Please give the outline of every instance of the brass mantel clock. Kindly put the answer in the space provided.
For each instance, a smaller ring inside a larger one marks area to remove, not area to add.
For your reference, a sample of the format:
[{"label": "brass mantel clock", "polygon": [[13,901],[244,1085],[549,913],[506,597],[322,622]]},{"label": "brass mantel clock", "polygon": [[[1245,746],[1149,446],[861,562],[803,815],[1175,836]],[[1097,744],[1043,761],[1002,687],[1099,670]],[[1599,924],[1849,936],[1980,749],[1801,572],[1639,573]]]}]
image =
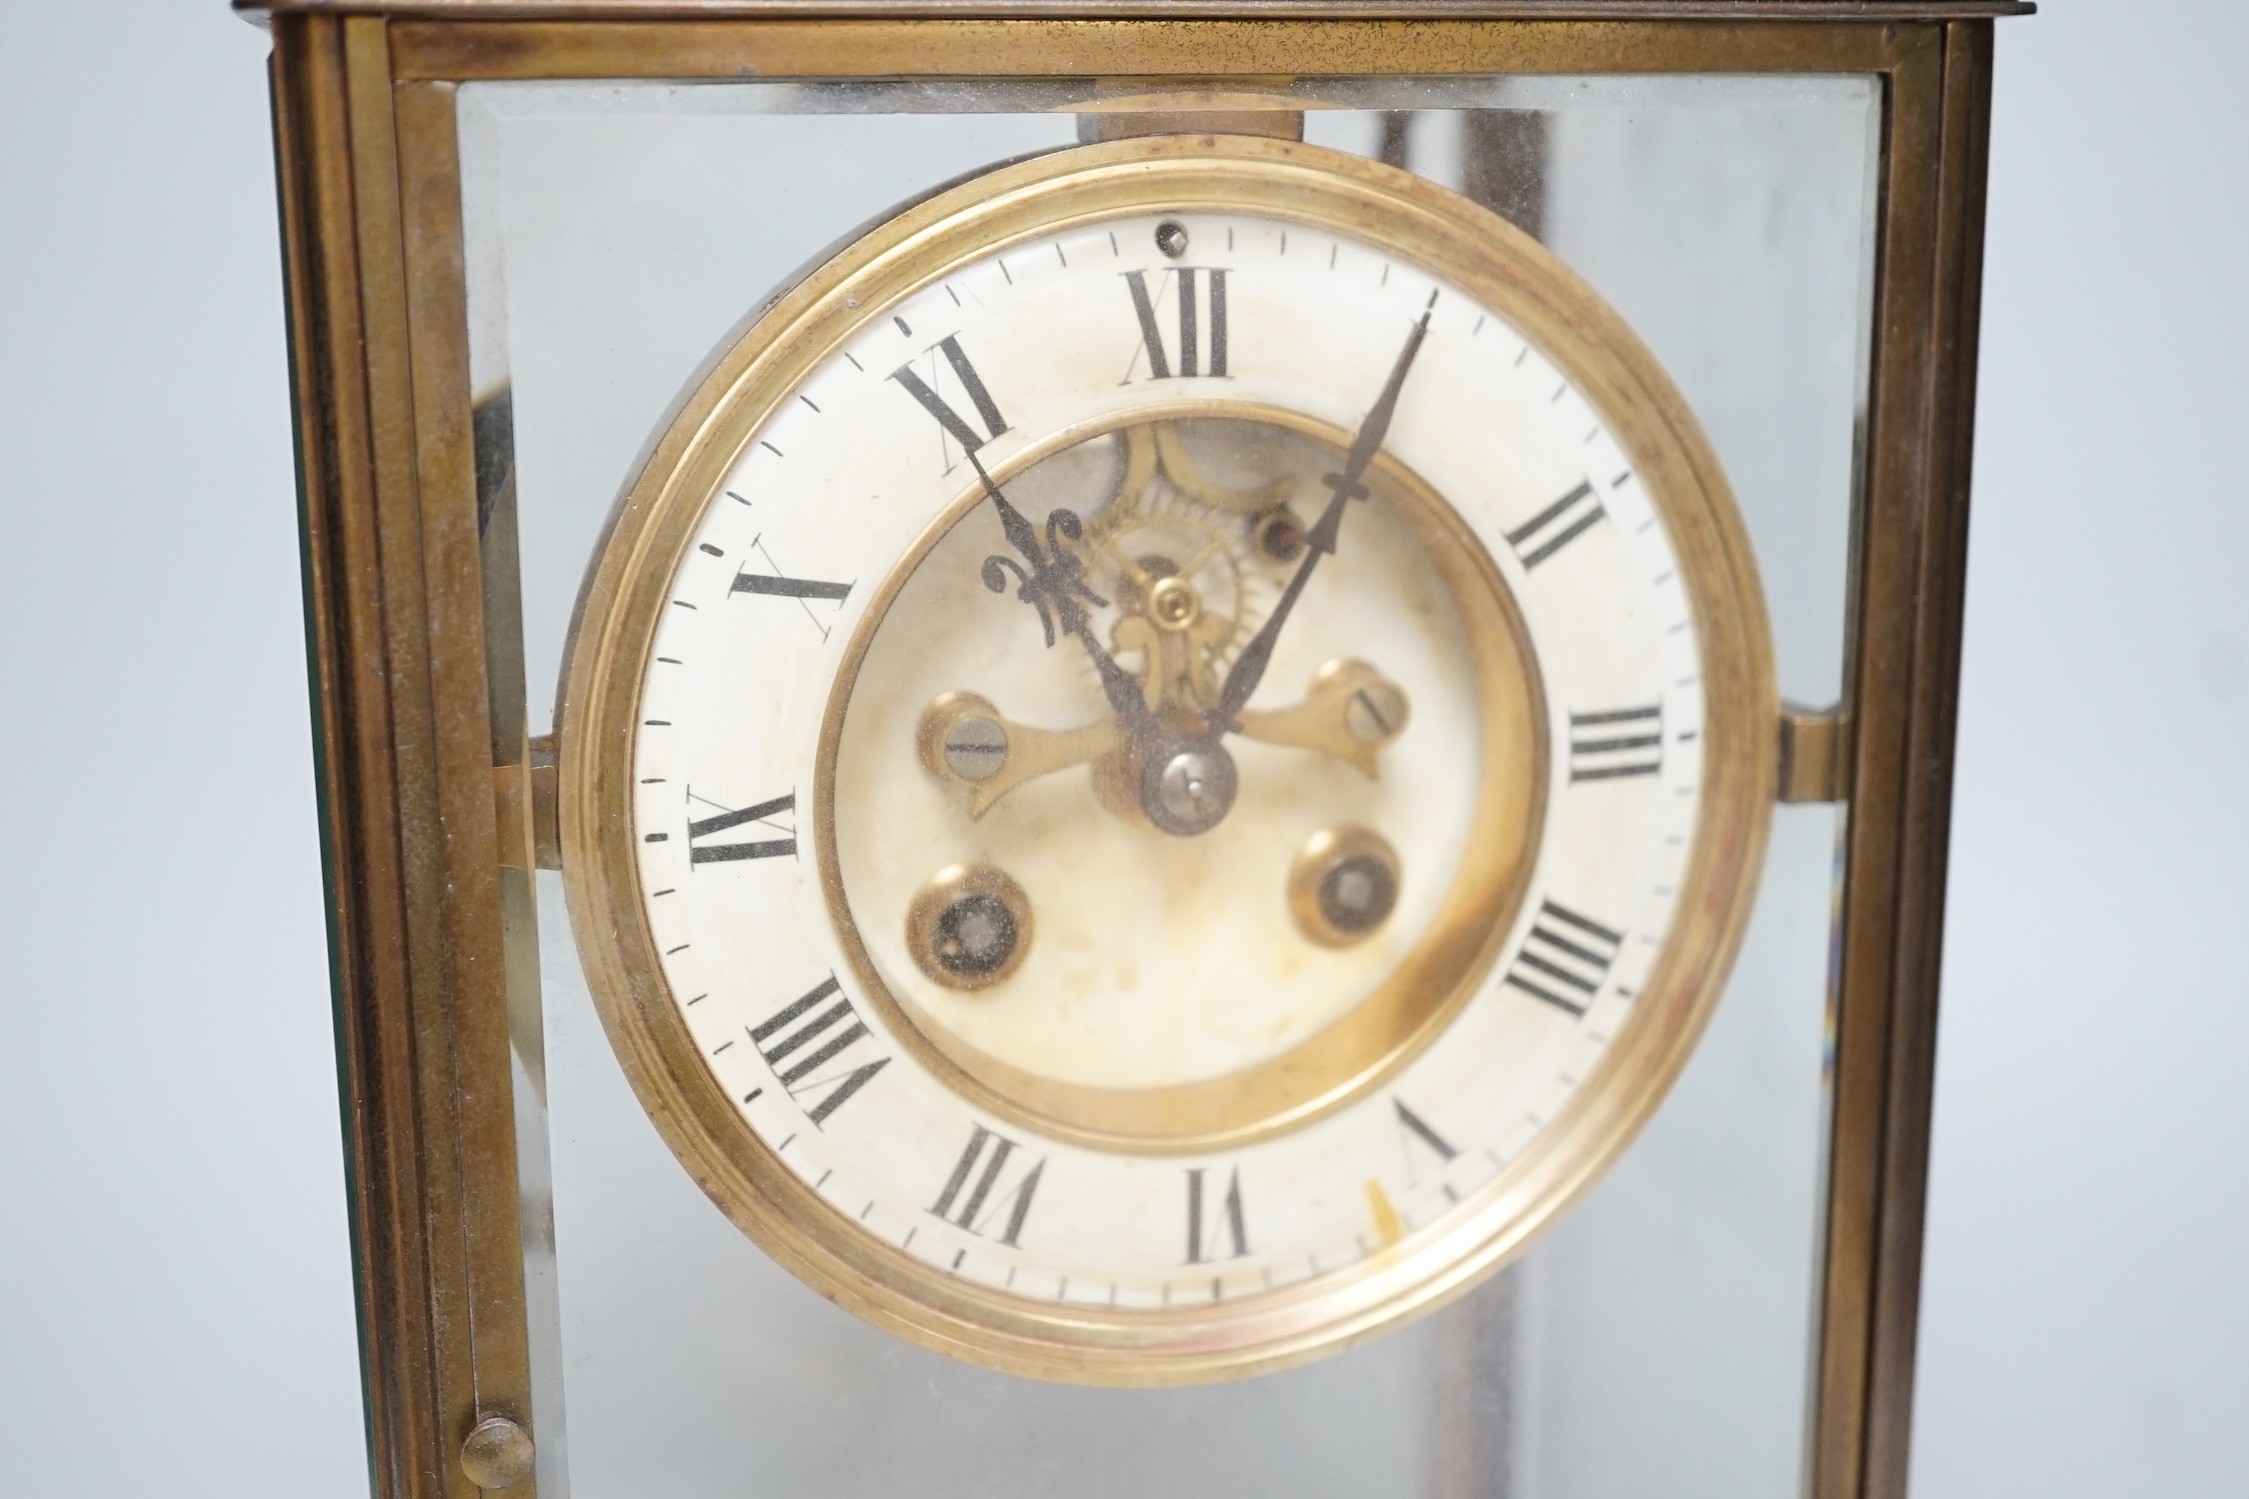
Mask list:
[{"label": "brass mantel clock", "polygon": [[1192,1484],[1250,1493],[1902,1495],[1958,620],[1991,20],[2007,3],[866,4],[303,0],[271,11],[342,1039],[377,1489],[386,1494],[1135,1494]]}]

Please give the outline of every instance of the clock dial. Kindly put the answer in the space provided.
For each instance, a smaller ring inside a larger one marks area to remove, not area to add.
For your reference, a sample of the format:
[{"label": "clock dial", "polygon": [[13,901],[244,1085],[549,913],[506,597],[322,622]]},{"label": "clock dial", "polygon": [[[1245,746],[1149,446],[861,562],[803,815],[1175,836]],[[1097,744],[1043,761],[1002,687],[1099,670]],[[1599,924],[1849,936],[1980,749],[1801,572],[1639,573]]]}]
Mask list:
[{"label": "clock dial", "polygon": [[1006,171],[921,207],[812,278],[733,351],[662,443],[595,574],[571,676],[564,801],[575,918],[618,1050],[668,1137],[737,1219],[806,1275],[917,1337],[1029,1372],[1143,1383],[1260,1368],[1363,1333],[1498,1261],[1620,1147],[1693,1042],[1736,934],[1770,793],[1770,676],[1752,574],[1714,465],[1630,335],[1534,246],[1427,184],[1301,146],[1203,139],[1093,148]]}]

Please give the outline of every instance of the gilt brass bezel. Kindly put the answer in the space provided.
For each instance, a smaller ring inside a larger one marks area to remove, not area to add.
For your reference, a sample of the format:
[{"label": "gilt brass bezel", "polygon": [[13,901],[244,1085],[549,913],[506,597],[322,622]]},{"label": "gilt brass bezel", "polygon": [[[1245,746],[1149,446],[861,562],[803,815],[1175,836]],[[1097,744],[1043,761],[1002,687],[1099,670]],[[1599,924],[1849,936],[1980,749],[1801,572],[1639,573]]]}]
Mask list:
[{"label": "gilt brass bezel", "polygon": [[[1440,1305],[1510,1258],[1597,1176],[1643,1125],[1701,1033],[1741,935],[1762,857],[1775,786],[1773,665],[1762,600],[1747,540],[1715,458],[1677,393],[1623,321],[1550,254],[1492,214],[1408,173],[1292,142],[1210,136],[1141,138],[1086,147],[1001,168],[922,203],[876,229],[794,288],[730,350],[681,411],[629,495],[589,580],[568,667],[561,755],[562,842],[570,906],[596,1003],[624,1069],[664,1139],[736,1224],[796,1274],[868,1319],[930,1347],[1015,1373],[1105,1385],[1179,1384],[1245,1375],[1329,1352]],[[1604,414],[1668,525],[1701,646],[1706,707],[1703,812],[1688,860],[1670,940],[1651,969],[1629,1021],[1577,1095],[1513,1166],[1443,1219],[1354,1267],[1303,1285],[1220,1305],[1139,1313],[1037,1302],[963,1282],[866,1234],[791,1173],[742,1121],[688,1039],[642,914],[630,813],[634,710],[657,615],[694,523],[739,449],[817,359],[864,322],[962,262],[1027,236],[1157,206],[1225,208],[1304,222],[1380,242],[1488,304],[1537,342]]]}]

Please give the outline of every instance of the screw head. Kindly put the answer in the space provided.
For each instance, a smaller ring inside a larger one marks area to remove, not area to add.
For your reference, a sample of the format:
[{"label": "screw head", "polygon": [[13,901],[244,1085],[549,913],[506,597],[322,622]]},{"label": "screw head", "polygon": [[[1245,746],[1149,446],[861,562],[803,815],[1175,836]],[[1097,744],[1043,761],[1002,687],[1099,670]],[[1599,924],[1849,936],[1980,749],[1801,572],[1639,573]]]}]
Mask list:
[{"label": "screw head", "polygon": [[1174,220],[1165,220],[1158,225],[1155,231],[1155,243],[1160,252],[1168,258],[1176,260],[1185,255],[1188,244],[1188,233],[1184,226]]},{"label": "screw head", "polygon": [[942,755],[947,769],[964,781],[981,782],[996,774],[1004,767],[1009,746],[1005,728],[993,719],[979,714],[969,714],[957,720],[946,731],[942,746]]},{"label": "screw head", "polygon": [[479,1420],[462,1443],[461,1462],[464,1473],[481,1489],[502,1490],[517,1486],[533,1476],[535,1449],[531,1436],[523,1425],[505,1416],[491,1415]]},{"label": "screw head", "polygon": [[1173,632],[1186,630],[1195,623],[1200,613],[1199,600],[1193,587],[1182,577],[1169,576],[1159,579],[1149,591],[1146,603],[1147,616],[1160,628]]},{"label": "screw head", "polygon": [[1142,775],[1141,799],[1144,812],[1160,830],[1178,836],[1195,836],[1216,826],[1232,807],[1239,786],[1232,756],[1217,743],[1197,743],[1157,752],[1146,762]]},{"label": "screw head", "polygon": [[1407,710],[1403,691],[1388,681],[1373,681],[1355,691],[1345,703],[1343,717],[1344,729],[1356,743],[1372,748],[1387,742],[1398,734],[1404,726]]}]

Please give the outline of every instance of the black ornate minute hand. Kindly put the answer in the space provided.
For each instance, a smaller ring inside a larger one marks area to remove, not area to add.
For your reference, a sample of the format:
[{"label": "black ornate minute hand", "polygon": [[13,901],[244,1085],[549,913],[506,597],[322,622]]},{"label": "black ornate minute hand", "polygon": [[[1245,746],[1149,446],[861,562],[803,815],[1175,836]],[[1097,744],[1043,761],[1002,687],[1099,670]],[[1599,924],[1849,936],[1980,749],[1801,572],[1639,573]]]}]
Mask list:
[{"label": "black ornate minute hand", "polygon": [[1097,640],[1083,604],[1108,605],[1085,581],[1082,562],[1062,543],[1082,536],[1080,517],[1066,508],[1049,512],[1043,548],[1033,525],[1006,497],[972,450],[967,457],[997,511],[1007,540],[1023,558],[1027,568],[1002,554],[987,557],[980,572],[984,583],[994,593],[1006,592],[1010,573],[1017,581],[1017,596],[1037,609],[1049,648],[1056,642],[1057,631],[1077,638],[1093,662],[1113,711],[1129,729],[1143,730],[1152,720],[1139,685]]},{"label": "black ornate minute hand", "polygon": [[1426,309],[1411,331],[1382,390],[1355,437],[1341,472],[1328,475],[1322,481],[1335,492],[1306,537],[1307,551],[1274,610],[1233,663],[1221,687],[1218,704],[1210,717],[1213,728],[1220,731],[1238,731],[1237,715],[1255,691],[1269,663],[1279,635],[1321,558],[1336,551],[1343,511],[1352,499],[1363,499],[1368,492],[1361,482],[1388,430],[1402,385],[1428,330],[1430,314]]}]

